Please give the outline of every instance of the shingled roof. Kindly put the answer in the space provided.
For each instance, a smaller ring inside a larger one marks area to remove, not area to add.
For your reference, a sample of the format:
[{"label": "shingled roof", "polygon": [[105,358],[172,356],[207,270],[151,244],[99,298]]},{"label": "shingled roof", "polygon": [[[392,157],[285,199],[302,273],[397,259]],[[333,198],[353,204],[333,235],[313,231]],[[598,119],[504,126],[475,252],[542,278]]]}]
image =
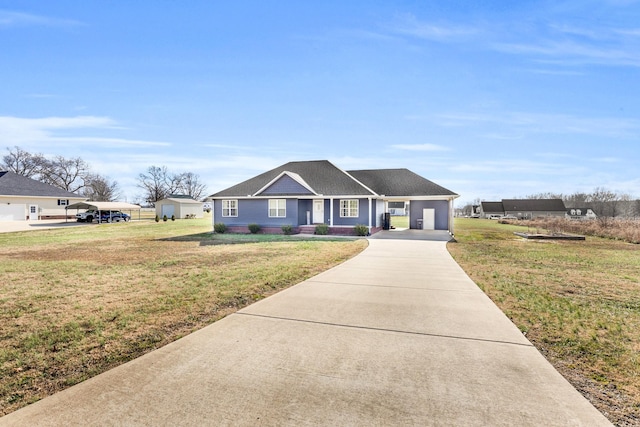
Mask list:
[{"label": "shingled roof", "polygon": [[399,169],[352,170],[346,172],[380,195],[391,196],[407,196],[411,197],[420,196],[457,196],[457,194],[405,168]]},{"label": "shingled roof", "polygon": [[451,196],[457,196],[457,194],[426,179],[406,169],[385,169],[344,171],[325,159],[316,161],[308,161],[290,162],[231,187],[213,194],[208,197],[243,197],[256,195],[272,182],[282,175],[288,175],[306,189],[311,190],[318,196],[379,196],[384,195],[388,197]]},{"label": "shingled roof", "polygon": [[502,203],[505,212],[510,211],[546,212],[559,211],[565,211],[566,209],[562,199],[503,199]]},{"label": "shingled roof", "polygon": [[288,172],[299,175],[317,194],[327,196],[340,196],[344,195],[363,196],[371,196],[375,194],[363,186],[345,172],[326,160],[308,161],[290,162],[264,173],[214,194],[209,197],[244,197],[255,194],[284,172]]},{"label": "shingled roof", "polygon": [[79,195],[39,181],[8,171],[0,171],[0,196],[44,197],[61,198],[67,199],[70,198],[84,199],[84,197]]}]

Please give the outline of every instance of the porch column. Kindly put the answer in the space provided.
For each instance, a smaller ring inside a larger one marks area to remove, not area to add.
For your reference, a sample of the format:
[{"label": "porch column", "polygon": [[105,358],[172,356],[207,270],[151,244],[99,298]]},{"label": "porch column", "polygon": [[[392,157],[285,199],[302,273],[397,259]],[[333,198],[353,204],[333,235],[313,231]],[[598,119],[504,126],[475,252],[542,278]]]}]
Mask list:
[{"label": "porch column", "polygon": [[368,227],[370,233],[372,226],[372,200],[369,196],[368,201],[368,207],[369,211],[368,218]]},{"label": "porch column", "polygon": [[453,199],[450,199],[449,202],[449,226],[448,226],[450,234],[453,236],[454,234],[454,212]]},{"label": "porch column", "polygon": [[330,227],[333,227],[333,222],[334,214],[333,210],[335,209],[333,207],[334,203],[334,199],[332,198],[330,198]]}]

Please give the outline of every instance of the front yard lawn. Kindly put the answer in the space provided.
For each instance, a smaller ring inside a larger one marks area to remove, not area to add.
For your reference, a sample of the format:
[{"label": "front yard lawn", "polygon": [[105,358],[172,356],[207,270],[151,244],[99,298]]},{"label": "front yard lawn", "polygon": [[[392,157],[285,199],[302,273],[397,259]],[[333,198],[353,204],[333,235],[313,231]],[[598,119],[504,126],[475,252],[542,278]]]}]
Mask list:
[{"label": "front yard lawn", "polygon": [[166,344],[256,301],[340,263],[366,248],[366,240],[342,239],[326,240],[279,236],[212,235],[210,218],[199,220],[182,220],[158,223],[147,221],[0,234],[0,415],[8,413]]}]

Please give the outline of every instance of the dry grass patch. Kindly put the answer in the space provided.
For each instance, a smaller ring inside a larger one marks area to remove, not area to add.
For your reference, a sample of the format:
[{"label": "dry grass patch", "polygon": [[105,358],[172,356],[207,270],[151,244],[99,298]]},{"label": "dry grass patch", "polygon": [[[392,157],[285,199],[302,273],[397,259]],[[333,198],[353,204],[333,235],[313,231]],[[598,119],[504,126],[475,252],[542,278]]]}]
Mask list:
[{"label": "dry grass patch", "polygon": [[[242,244],[211,245],[217,237],[210,234],[211,224],[207,219],[158,223],[154,222],[94,225],[69,229],[5,234],[0,238],[0,416],[168,343],[243,307],[339,263],[360,252],[367,245],[365,240],[311,241],[278,239]],[[232,236],[224,236],[226,242],[242,242],[242,235],[234,241]]]},{"label": "dry grass patch", "polygon": [[567,379],[613,422],[622,425],[639,425],[640,420],[640,246],[608,239],[590,238],[586,241],[530,241],[514,237],[513,232],[517,227],[486,220],[469,219],[456,221],[456,243],[448,246],[450,253],[469,275]]}]

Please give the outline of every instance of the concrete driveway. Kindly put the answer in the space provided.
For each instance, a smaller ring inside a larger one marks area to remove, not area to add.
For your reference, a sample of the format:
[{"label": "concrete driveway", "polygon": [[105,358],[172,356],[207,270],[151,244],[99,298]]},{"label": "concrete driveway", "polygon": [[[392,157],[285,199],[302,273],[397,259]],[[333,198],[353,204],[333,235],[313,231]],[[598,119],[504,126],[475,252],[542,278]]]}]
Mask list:
[{"label": "concrete driveway", "polygon": [[58,219],[52,220],[22,221],[0,221],[0,233],[39,230],[66,227],[89,225],[91,225],[86,223],[80,223],[74,220],[70,220],[66,221]]},{"label": "concrete driveway", "polygon": [[466,275],[447,253],[445,242],[375,238],[363,253],[339,266],[248,307],[178,341],[0,419],[0,425],[164,425],[283,426],[350,425],[373,426],[402,425],[431,426],[598,426],[611,424],[552,367],[509,320]]}]

